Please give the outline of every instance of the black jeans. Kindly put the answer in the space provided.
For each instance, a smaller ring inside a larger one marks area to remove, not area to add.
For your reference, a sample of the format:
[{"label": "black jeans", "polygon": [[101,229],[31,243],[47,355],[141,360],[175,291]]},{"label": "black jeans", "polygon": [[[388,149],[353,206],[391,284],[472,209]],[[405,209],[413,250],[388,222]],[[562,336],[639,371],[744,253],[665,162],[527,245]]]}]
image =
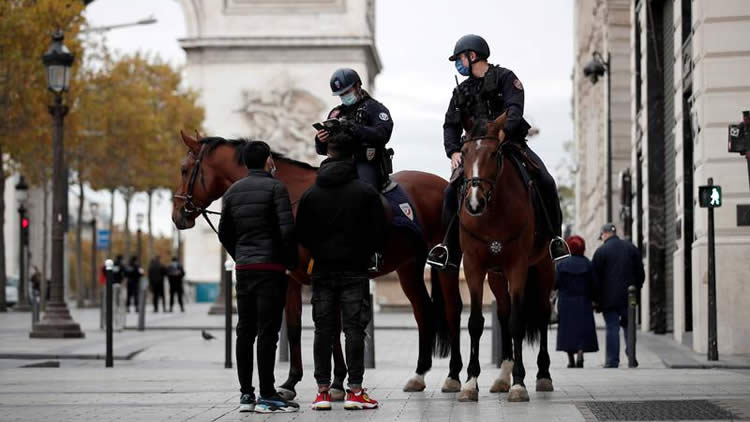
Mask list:
[{"label": "black jeans", "polygon": [[127,281],[127,287],[126,310],[129,311],[131,300],[131,298],[134,305],[134,308],[136,312],[140,309],[138,308],[139,294],[139,285],[138,281],[134,282]]},{"label": "black jeans", "polygon": [[163,281],[161,282],[151,282],[151,287],[153,295],[153,301],[154,311],[158,313],[158,304],[160,300],[162,304],[162,311],[166,311],[166,302],[164,292],[164,285]]},{"label": "black jeans", "polygon": [[238,375],[242,394],[254,394],[254,388],[252,382],[253,360],[253,345],[257,336],[258,341],[257,348],[258,374],[261,398],[270,398],[276,394],[274,372],[276,350],[286,297],[287,279],[285,273],[270,271],[248,271],[238,270],[237,275],[237,299],[238,313],[236,354]]},{"label": "black jeans", "polygon": [[172,311],[174,306],[175,300],[175,296],[177,297],[180,307],[181,311],[185,312],[184,311],[183,296],[183,292],[182,281],[174,282],[170,281],[170,306],[169,310]]},{"label": "black jeans", "polygon": [[[370,320],[370,305],[369,280],[366,272],[360,273],[317,273],[312,275],[312,293],[313,318],[315,326],[314,343],[314,375],[318,385],[329,385],[331,381],[332,342],[337,336],[337,319],[341,317],[345,340],[346,362],[348,369],[348,386],[361,386],[364,373],[364,348],[365,330]],[[340,308],[340,314],[336,312]]]}]

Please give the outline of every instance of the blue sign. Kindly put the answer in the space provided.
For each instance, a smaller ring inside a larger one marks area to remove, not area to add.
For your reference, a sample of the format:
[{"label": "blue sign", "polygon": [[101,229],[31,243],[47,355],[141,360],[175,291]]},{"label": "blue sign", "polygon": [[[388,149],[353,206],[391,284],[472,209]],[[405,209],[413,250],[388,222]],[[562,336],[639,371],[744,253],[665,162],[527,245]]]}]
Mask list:
[{"label": "blue sign", "polygon": [[108,250],[110,243],[110,230],[106,229],[99,229],[97,232],[97,250]]}]

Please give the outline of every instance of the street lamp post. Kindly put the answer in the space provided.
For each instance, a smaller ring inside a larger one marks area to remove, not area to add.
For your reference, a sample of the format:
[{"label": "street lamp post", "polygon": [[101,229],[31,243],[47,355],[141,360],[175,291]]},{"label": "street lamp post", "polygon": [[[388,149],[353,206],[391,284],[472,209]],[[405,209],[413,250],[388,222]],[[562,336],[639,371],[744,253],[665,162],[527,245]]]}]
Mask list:
[{"label": "street lamp post", "polygon": [[611,71],[610,66],[611,60],[608,52],[606,61],[599,52],[592,53],[592,60],[583,68],[584,76],[590,79],[592,84],[596,84],[599,78],[606,74],[607,78],[606,82],[607,112],[606,141],[605,147],[606,161],[606,208],[607,222],[613,222],[612,189],[612,128],[611,105]]},{"label": "street lamp post", "polygon": [[137,232],[137,246],[136,244],[137,253],[138,265],[142,265],[142,228],[141,228],[145,217],[144,213],[140,212],[136,214]]},{"label": "street lamp post", "polygon": [[63,44],[64,37],[62,31],[58,30],[52,36],[52,44],[42,58],[47,72],[48,87],[55,95],[55,103],[48,109],[54,119],[53,132],[53,213],[50,297],[43,320],[33,326],[30,337],[35,338],[80,338],[84,337],[79,324],[72,319],[65,300],[64,287],[64,234],[67,211],[65,208],[67,192],[67,174],[64,157],[63,120],[69,109],[63,103],[62,93],[68,90],[70,85],[71,69],[75,57]]},{"label": "street lamp post", "polygon": [[96,202],[89,202],[89,206],[91,215],[91,228],[92,232],[91,239],[91,282],[88,297],[88,302],[91,304],[96,304],[99,296],[97,293],[97,276],[96,278],[97,270],[97,220],[99,204]]},{"label": "street lamp post", "polygon": [[22,174],[18,182],[15,187],[17,200],[19,204],[18,212],[19,214],[19,265],[18,300],[13,310],[17,311],[27,312],[31,310],[27,294],[28,285],[27,280],[26,261],[28,245],[28,234],[29,222],[26,216],[26,204],[28,197],[28,191],[29,187]]},{"label": "street lamp post", "polygon": [[[139,277],[137,286],[138,318],[138,324],[137,328],[139,332],[145,330],[145,319],[146,297],[145,286],[143,286],[143,281],[142,277]],[[140,212],[136,214],[137,232],[137,254],[136,265],[139,272],[142,267],[141,259],[142,251],[142,244],[141,237],[142,231],[141,227],[144,219],[144,214]]]}]

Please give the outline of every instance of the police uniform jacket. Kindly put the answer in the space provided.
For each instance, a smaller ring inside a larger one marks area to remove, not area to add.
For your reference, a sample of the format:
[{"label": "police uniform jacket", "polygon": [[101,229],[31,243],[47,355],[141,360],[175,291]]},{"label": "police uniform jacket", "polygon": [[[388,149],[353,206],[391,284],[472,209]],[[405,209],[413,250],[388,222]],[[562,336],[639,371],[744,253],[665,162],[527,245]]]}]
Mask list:
[{"label": "police uniform jacket", "polygon": [[508,140],[524,140],[531,126],[523,119],[524,105],[524,92],[522,83],[511,70],[495,65],[491,65],[484,77],[478,78],[471,76],[461,83],[454,90],[445,118],[443,127],[445,152],[449,158],[455,152],[460,152],[462,144],[461,135],[464,129],[471,130],[473,123],[479,119],[493,120],[507,110],[507,117],[504,130]]},{"label": "police uniform jacket", "polygon": [[[372,161],[375,157],[375,153],[381,152],[390,139],[393,127],[393,122],[389,111],[385,106],[371,97],[366,91],[362,90],[362,97],[358,102],[350,106],[340,105],[331,110],[327,119],[336,118],[341,119],[351,124],[352,135],[360,144],[354,156],[360,161]],[[321,155],[327,155],[327,143],[320,140],[315,136],[316,152]],[[372,153],[368,155],[367,148],[371,149]]]}]

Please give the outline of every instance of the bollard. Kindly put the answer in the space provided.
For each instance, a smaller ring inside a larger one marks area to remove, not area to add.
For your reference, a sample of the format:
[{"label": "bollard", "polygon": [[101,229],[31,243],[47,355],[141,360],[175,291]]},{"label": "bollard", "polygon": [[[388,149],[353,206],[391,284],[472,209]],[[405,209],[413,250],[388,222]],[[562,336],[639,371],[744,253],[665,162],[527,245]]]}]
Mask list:
[{"label": "bollard", "polygon": [[113,312],[113,294],[112,290],[113,278],[112,272],[114,264],[110,258],[105,261],[106,287],[106,350],[105,367],[113,367]]},{"label": "bollard", "polygon": [[627,336],[627,347],[628,367],[633,368],[638,367],[638,363],[636,357],[636,349],[637,303],[637,296],[638,288],[632,285],[628,287],[628,313]]},{"label": "bollard", "polygon": [[232,368],[232,355],[231,351],[232,343],[232,311],[233,307],[232,284],[232,280],[233,262],[228,258],[224,263],[224,280],[225,292],[224,291],[225,300],[225,368]]},{"label": "bollard", "polygon": [[41,301],[40,294],[38,290],[33,290],[31,298],[32,304],[32,329],[40,321]]},{"label": "bollard", "polygon": [[371,278],[369,281],[370,290],[369,313],[370,319],[365,331],[366,331],[365,346],[364,367],[368,369],[375,369],[375,363],[374,318],[374,296],[375,282]]},{"label": "bollard", "polygon": [[138,286],[139,290],[138,295],[138,328],[137,326],[138,331],[144,331],[145,327],[146,291],[146,285],[145,280],[142,276],[139,280]]},{"label": "bollard", "polygon": [[279,362],[289,362],[289,351],[288,330],[286,320],[286,310],[282,314],[282,320],[280,332],[279,343]]},{"label": "bollard", "polygon": [[502,361],[501,357],[502,353],[501,329],[498,318],[498,306],[496,301],[493,301],[492,306],[492,338],[491,361],[499,368],[501,367]]}]

